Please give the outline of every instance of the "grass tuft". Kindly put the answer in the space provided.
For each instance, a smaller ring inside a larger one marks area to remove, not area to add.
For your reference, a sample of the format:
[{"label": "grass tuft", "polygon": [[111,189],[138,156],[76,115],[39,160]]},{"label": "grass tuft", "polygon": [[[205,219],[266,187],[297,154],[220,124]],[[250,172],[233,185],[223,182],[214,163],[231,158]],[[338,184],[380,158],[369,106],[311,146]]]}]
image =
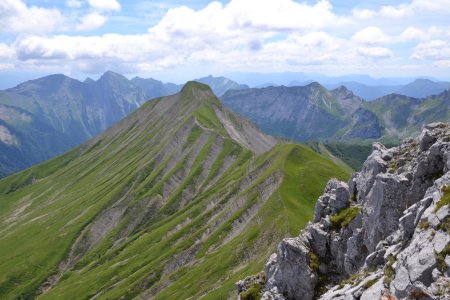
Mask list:
[{"label": "grass tuft", "polygon": [[438,268],[441,272],[445,272],[447,268],[447,266],[445,260],[446,256],[450,255],[450,244],[447,244],[445,248],[439,253],[436,256],[437,262],[438,264]]},{"label": "grass tuft", "polygon": [[445,185],[442,189],[442,192],[443,194],[441,198],[436,204],[435,212],[436,212],[442,207],[446,205],[450,207],[450,187],[449,185]]},{"label": "grass tuft", "polygon": [[336,214],[330,216],[330,221],[335,229],[338,230],[341,228],[348,226],[349,223],[360,213],[361,209],[361,208],[357,206],[353,206],[348,208],[341,211]]}]

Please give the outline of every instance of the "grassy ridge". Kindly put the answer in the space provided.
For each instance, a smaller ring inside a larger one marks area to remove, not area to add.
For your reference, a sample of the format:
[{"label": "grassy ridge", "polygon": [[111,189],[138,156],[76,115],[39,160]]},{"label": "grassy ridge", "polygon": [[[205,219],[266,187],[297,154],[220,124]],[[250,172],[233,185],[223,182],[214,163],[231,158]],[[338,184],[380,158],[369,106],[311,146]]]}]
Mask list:
[{"label": "grassy ridge", "polygon": [[[90,143],[57,158],[0,181],[0,256],[0,299],[36,297],[46,299],[82,299],[96,296],[100,299],[131,299],[139,296],[166,299],[194,298],[221,299],[234,292],[235,280],[260,270],[281,237],[297,235],[299,230],[311,218],[315,201],[330,177],[347,178],[348,172],[306,147],[301,145],[281,144],[259,157],[232,140],[216,118],[212,118],[214,101],[206,101],[202,94],[210,92],[201,88],[199,92],[193,88],[178,95],[149,103]],[[58,273],[58,264],[65,259],[71,265],[51,289],[37,296],[38,287],[51,275]]]}]

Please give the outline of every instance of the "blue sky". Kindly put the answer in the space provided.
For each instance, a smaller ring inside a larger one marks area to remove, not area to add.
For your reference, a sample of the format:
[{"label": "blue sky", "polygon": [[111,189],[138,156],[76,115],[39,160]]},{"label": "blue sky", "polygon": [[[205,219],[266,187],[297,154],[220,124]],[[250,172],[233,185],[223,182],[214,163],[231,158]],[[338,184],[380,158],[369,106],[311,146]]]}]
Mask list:
[{"label": "blue sky", "polygon": [[181,0],[162,1],[84,0],[1,0],[0,5],[0,80],[16,80],[52,73],[61,73],[80,78],[97,76],[107,70],[113,70],[129,76],[143,76],[178,82],[209,74],[218,75],[235,72],[293,72],[320,73],[331,76],[350,74],[368,74],[375,77],[402,76],[428,76],[450,80],[450,0],[373,1],[367,2],[353,1],[233,0],[229,1]]}]

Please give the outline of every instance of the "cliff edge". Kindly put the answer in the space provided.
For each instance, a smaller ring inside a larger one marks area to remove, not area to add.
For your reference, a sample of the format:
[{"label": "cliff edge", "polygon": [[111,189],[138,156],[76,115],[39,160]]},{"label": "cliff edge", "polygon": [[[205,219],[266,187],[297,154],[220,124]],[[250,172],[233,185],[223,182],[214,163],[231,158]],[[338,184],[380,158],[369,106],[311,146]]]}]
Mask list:
[{"label": "cliff edge", "polygon": [[407,140],[400,146],[388,150],[380,143],[373,144],[373,151],[364,164],[361,171],[352,175],[348,183],[338,181],[334,179],[329,181],[322,196],[317,201],[314,220],[302,232],[299,237],[284,239],[278,246],[277,252],[271,255],[263,274],[247,278],[237,283],[239,298],[243,300],[256,296],[266,300],[273,299],[346,299],[450,299],[450,125],[446,123],[434,123],[424,127],[419,137]]}]

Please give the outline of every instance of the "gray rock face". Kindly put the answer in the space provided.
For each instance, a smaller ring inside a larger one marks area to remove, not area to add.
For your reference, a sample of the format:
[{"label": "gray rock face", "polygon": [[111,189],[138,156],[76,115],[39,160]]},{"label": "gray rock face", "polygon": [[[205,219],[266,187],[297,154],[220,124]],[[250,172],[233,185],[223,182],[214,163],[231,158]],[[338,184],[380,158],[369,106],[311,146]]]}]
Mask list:
[{"label": "gray rock face", "polygon": [[348,185],[335,179],[331,179],[328,183],[325,189],[324,193],[318,200],[316,204],[315,211],[315,215],[314,222],[317,222],[326,215],[333,214],[349,206],[350,195]]},{"label": "gray rock face", "polygon": [[266,283],[266,289],[270,290],[275,288],[280,291],[286,298],[295,298],[301,295],[305,300],[313,298],[314,292],[314,287],[317,283],[317,277],[314,271],[311,267],[310,249],[308,246],[308,242],[298,238],[284,239],[279,245],[277,253],[272,255],[265,268],[265,272],[268,279]]},{"label": "gray rock face", "polygon": [[450,207],[442,198],[448,197],[450,182],[450,124],[438,123],[426,126],[418,138],[405,141],[401,146],[389,149],[378,143],[373,145],[373,152],[366,161],[361,172],[352,175],[348,184],[332,179],[327,185],[323,194],[317,201],[313,225],[309,224],[299,237],[286,239],[279,244],[277,253],[273,254],[266,266],[265,299],[450,299]]}]

